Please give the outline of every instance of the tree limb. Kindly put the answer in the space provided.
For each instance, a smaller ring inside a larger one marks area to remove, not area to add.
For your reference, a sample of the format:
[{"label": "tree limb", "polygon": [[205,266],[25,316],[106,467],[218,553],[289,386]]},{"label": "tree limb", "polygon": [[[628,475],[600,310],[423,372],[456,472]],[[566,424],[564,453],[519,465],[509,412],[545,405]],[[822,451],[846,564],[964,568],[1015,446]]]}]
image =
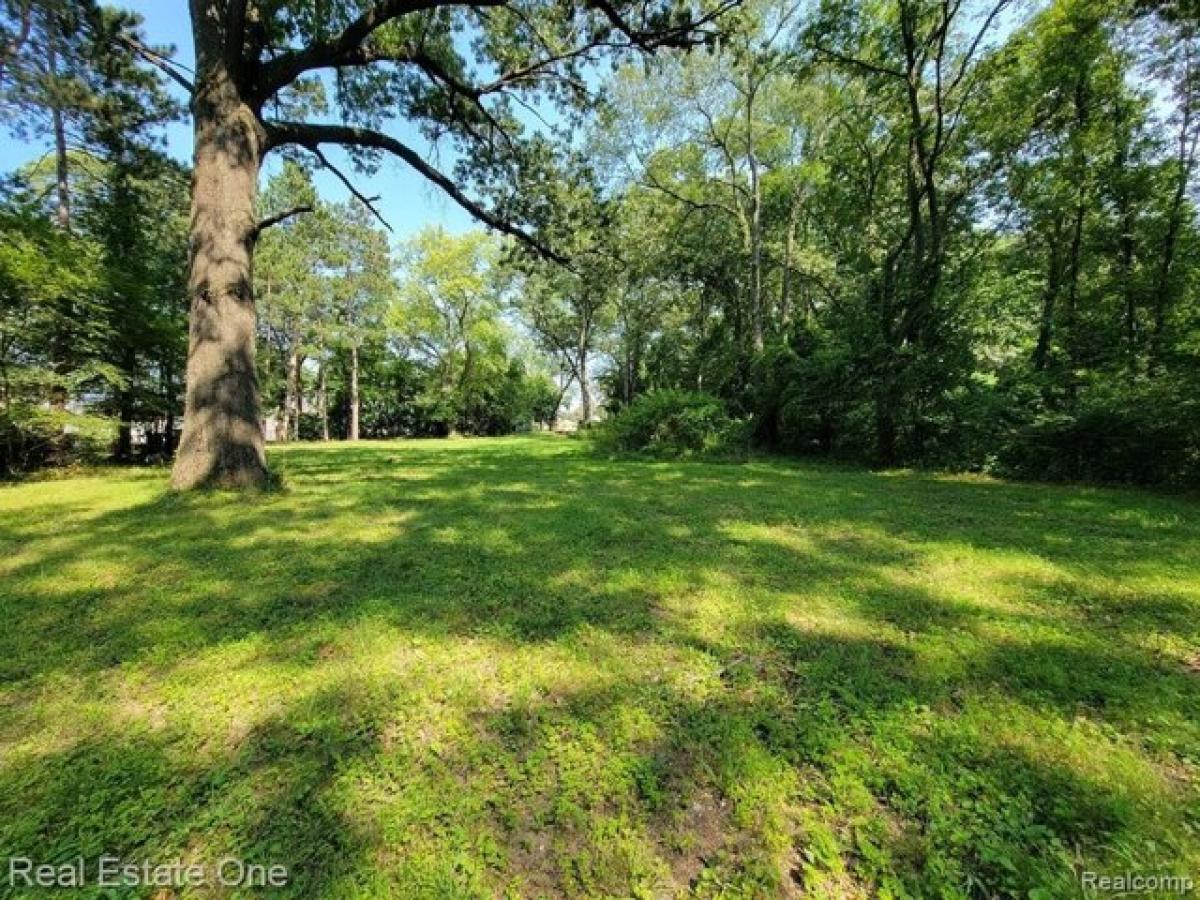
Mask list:
[{"label": "tree limb", "polygon": [[874,73],[903,80],[907,80],[905,73],[897,69],[874,63],[841,53],[818,44],[813,44],[813,50],[835,61],[859,67]]},{"label": "tree limb", "polygon": [[[338,34],[329,39],[316,42],[300,50],[289,52],[273,59],[264,66],[264,98],[269,97],[307,71],[339,65],[339,60],[360,48],[373,32],[389,22],[411,13],[427,10],[450,4],[447,0],[380,0],[355,19]],[[474,5],[501,5],[508,0],[473,0]]]},{"label": "tree limb", "polygon": [[325,168],[332,172],[343,184],[352,195],[363,204],[388,231],[392,232],[392,227],[373,205],[380,197],[368,197],[358,190],[349,178],[342,171],[332,164],[318,145],[305,147],[315,155]]},{"label": "tree limb", "polygon": [[302,146],[318,154],[321,144],[335,144],[381,150],[398,157],[430,181],[437,185],[461,207],[487,226],[517,239],[546,259],[566,265],[568,261],[566,257],[550,248],[519,227],[500,218],[463,193],[452,179],[430,165],[416,152],[392,136],[368,129],[349,125],[313,124],[290,122],[265,122],[265,126],[272,147],[289,144]]},{"label": "tree limb", "polygon": [[639,30],[626,21],[610,0],[588,0],[588,6],[599,11],[613,27],[641,49],[651,52],[660,47],[672,47],[683,49],[694,47],[703,42],[696,35],[697,29],[713,21],[741,4],[741,0],[727,0],[707,14],[695,20],[691,20],[663,30]]},{"label": "tree limb", "polygon": [[313,212],[313,207],[308,204],[302,204],[294,207],[283,212],[270,216],[258,222],[254,227],[251,238],[256,239],[261,235],[263,231],[297,215]]},{"label": "tree limb", "polygon": [[995,19],[1003,9],[1009,5],[1012,0],[998,0],[990,11],[965,53],[957,74],[950,83],[947,89],[947,94],[955,90],[965,76],[972,61],[981,43]]},{"label": "tree limb", "polygon": [[[487,124],[494,134],[498,134],[512,148],[512,140],[507,130],[483,103],[482,96],[493,91],[492,87],[480,87],[466,82],[459,78],[421,45],[408,45],[398,52],[385,52],[366,47],[356,48],[343,58],[342,65],[367,65],[377,62],[410,63],[418,68],[432,80],[442,85],[452,94],[468,102]],[[470,123],[463,122],[468,128]]]},{"label": "tree limb", "polygon": [[671,188],[659,182],[656,178],[646,177],[641,182],[644,186],[662,193],[672,199],[686,206],[690,209],[701,211],[706,210],[716,210],[724,212],[732,212],[722,204],[706,201],[697,201],[683,195]]},{"label": "tree limb", "polygon": [[191,94],[195,93],[195,85],[175,68],[179,64],[146,46],[136,39],[124,34],[117,34],[117,40],[127,48],[164,73]]},{"label": "tree limb", "polygon": [[[309,70],[347,65],[361,65],[379,61],[416,62],[416,59],[374,54],[363,45],[373,32],[388,22],[411,13],[455,4],[467,0],[381,0],[334,37],[299,50],[289,51],[265,64],[263,98],[271,96]],[[585,55],[592,50],[604,46],[620,49],[638,48],[650,52],[660,47],[689,48],[700,43],[695,31],[741,4],[741,0],[727,0],[704,16],[663,30],[641,30],[627,22],[609,0],[588,0],[590,8],[600,11],[612,26],[629,40],[629,46],[601,40],[590,41],[579,47],[546,57],[504,74],[491,83],[474,89],[466,88],[463,95],[474,99],[542,72],[554,64]],[[509,0],[472,0],[471,7],[504,6]]]}]

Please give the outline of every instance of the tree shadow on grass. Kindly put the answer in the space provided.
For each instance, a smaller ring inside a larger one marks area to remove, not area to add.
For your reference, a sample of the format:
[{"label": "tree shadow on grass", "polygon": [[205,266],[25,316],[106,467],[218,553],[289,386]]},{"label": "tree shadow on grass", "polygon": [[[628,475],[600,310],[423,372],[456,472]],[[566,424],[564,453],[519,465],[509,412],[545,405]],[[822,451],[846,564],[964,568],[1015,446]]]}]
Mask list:
[{"label": "tree shadow on grass", "polygon": [[[0,813],[6,823],[0,854],[59,864],[83,857],[89,887],[75,896],[143,896],[147,889],[102,890],[96,869],[100,856],[115,856],[128,863],[168,864],[176,860],[204,865],[208,895],[260,896],[253,884],[223,889],[218,864],[226,857],[257,865],[283,864],[290,874],[285,896],[325,897],[332,882],[359,867],[371,844],[338,805],[337,786],[341,772],[379,750],[360,696],[343,685],[332,685],[261,721],[223,753],[197,754],[186,730],[167,723],[152,729],[139,726],[102,728],[56,751],[0,760]],[[17,890],[12,896],[33,896],[37,892]]]},{"label": "tree shadow on grass", "polygon": [[[1064,883],[1064,847],[1103,859],[1152,839],[1184,855],[1179,817],[1154,817],[1137,803],[1195,795],[1181,784],[1169,795],[1158,767],[1184,753],[1200,720],[1200,680],[1148,645],[1149,636],[1195,641],[1194,597],[1131,581],[1153,564],[1195,565],[1200,529],[1186,500],[1100,492],[1043,494],[1028,486],[775,467],[605,463],[558,442],[291,448],[284,454],[290,489],[251,499],[165,496],[110,513],[62,506],[44,520],[0,518],[7,540],[25,550],[7,570],[2,611],[20,626],[0,634],[0,739],[18,748],[0,759],[0,795],[21,799],[1,832],[4,850],[141,855],[225,853],[293,864],[295,896],[323,896],[340,889],[413,896],[488,895],[506,887],[552,895],[703,889],[708,875],[763,895],[818,889],[822,878],[846,877],[867,893],[895,879],[915,893],[974,884],[993,895]],[[448,650],[418,673],[406,662],[290,695],[283,709],[258,712],[243,734],[165,715],[165,724],[123,731],[112,691],[132,674],[153,684],[232,647],[250,647],[234,665],[322,680],[338,641],[362,640],[360,627]],[[1122,793],[1076,757],[1046,753],[1082,716],[1092,738],[1143,780]],[[39,706],[57,688],[100,689],[113,716],[73,732]],[[983,574],[985,589],[966,596],[920,573],[961,553],[1017,566]],[[980,724],[1001,713],[1042,730],[1035,752]],[[803,856],[828,829],[845,868]],[[530,674],[506,666],[510,658],[546,666]],[[90,515],[75,534],[62,529],[80,511]],[[1120,593],[1090,584],[1091,577],[1126,586]],[[433,687],[404,694],[421,676]]]}]

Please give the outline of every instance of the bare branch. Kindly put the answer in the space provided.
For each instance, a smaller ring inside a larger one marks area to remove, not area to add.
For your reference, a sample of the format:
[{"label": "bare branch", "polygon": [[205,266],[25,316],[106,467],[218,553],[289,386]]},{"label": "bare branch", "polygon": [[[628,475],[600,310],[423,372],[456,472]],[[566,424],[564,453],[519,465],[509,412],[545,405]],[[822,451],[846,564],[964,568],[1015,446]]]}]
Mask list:
[{"label": "bare branch", "polygon": [[379,198],[378,196],[368,197],[358,190],[349,178],[342,171],[332,164],[321,149],[319,144],[305,147],[316,156],[325,168],[332,172],[355,198],[364,205],[387,230],[391,233],[392,227],[377,210],[374,204]]},{"label": "bare branch", "polygon": [[260,221],[255,225],[252,236],[255,240],[267,229],[283,222],[295,216],[313,211],[313,207],[308,204],[302,204],[294,207],[283,212],[270,216]]}]

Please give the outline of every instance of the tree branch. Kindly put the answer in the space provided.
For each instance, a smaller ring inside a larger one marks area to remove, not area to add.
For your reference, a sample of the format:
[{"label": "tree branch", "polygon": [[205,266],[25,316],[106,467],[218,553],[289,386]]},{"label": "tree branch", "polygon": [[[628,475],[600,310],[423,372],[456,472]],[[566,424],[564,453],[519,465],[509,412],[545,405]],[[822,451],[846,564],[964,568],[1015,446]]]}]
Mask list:
[{"label": "tree branch", "polygon": [[[339,65],[341,60],[360,48],[373,32],[389,22],[409,14],[451,4],[451,0],[381,0],[370,7],[332,38],[317,42],[302,49],[286,53],[264,65],[264,99],[272,95],[307,71]],[[508,0],[473,0],[474,5],[501,5]]]},{"label": "tree branch", "polygon": [[318,154],[321,144],[335,144],[381,150],[398,157],[430,181],[437,185],[461,207],[481,222],[497,231],[511,236],[525,244],[546,259],[566,265],[568,261],[566,257],[550,248],[519,227],[501,219],[462,192],[453,180],[427,163],[419,154],[395,138],[380,132],[350,125],[314,124],[287,122],[266,122],[265,126],[272,147],[289,144],[302,146]]},{"label": "tree branch", "polygon": [[324,167],[333,173],[343,184],[352,195],[363,204],[388,231],[392,232],[392,227],[373,205],[380,197],[367,197],[357,189],[350,179],[342,171],[332,164],[317,144],[306,148],[318,158]]},{"label": "tree branch", "polygon": [[838,52],[818,44],[813,44],[813,50],[833,60],[844,64],[856,66],[874,73],[906,81],[906,74],[897,69],[867,61]]},{"label": "tree branch", "polygon": [[679,193],[675,190],[661,183],[647,173],[641,183],[645,186],[661,193],[692,210],[700,211],[707,210],[715,210],[728,213],[733,212],[724,205],[708,201],[700,201],[689,198]]},{"label": "tree branch", "polygon": [[195,88],[192,82],[184,76],[175,68],[178,64],[168,58],[146,46],[139,41],[125,34],[117,34],[116,39],[127,48],[164,73],[191,94],[195,94]]},{"label": "tree branch", "polygon": [[[472,106],[494,134],[498,134],[511,149],[512,140],[507,130],[483,103],[481,97],[493,89],[489,87],[479,87],[464,81],[454,74],[440,61],[420,45],[408,45],[398,52],[385,52],[366,47],[359,47],[347,54],[339,63],[346,65],[367,65],[377,62],[410,63],[418,68],[432,80],[442,85],[452,94],[464,100]],[[470,123],[460,119],[465,126],[470,128]]]},{"label": "tree branch", "polygon": [[283,212],[270,216],[258,222],[255,226],[252,235],[255,240],[267,229],[281,223],[286,220],[300,214],[309,213],[313,212],[313,207],[308,204],[302,204],[294,207]]},{"label": "tree branch", "polygon": [[642,30],[634,27],[624,19],[610,0],[588,0],[587,6],[600,12],[608,21],[610,25],[643,50],[651,52],[660,47],[671,47],[686,49],[702,43],[696,33],[699,28],[713,21],[741,4],[741,0],[727,0],[707,14],[695,20],[691,20],[669,28],[660,30]]},{"label": "tree branch", "polygon": [[965,53],[957,74],[947,88],[946,94],[953,92],[963,79],[979,47],[995,19],[1004,8],[1008,6],[1011,0],[998,0],[990,11]]},{"label": "tree branch", "polygon": [[[265,65],[263,99],[272,95],[309,70],[347,65],[363,65],[378,61],[419,62],[413,58],[374,53],[363,46],[373,32],[388,22],[411,13],[456,4],[467,0],[381,0],[333,38],[281,55]],[[462,84],[463,95],[472,99],[540,73],[556,63],[580,57],[599,47],[606,46],[616,49],[631,49],[635,47],[651,52],[660,47],[689,48],[701,43],[696,31],[741,4],[742,0],[728,0],[700,18],[661,30],[639,30],[624,19],[610,0],[589,0],[588,6],[602,13],[612,27],[628,39],[629,45],[600,40],[591,41],[582,46],[545,57],[502,75],[490,84],[474,88]],[[509,0],[472,0],[471,7],[505,6]]]}]

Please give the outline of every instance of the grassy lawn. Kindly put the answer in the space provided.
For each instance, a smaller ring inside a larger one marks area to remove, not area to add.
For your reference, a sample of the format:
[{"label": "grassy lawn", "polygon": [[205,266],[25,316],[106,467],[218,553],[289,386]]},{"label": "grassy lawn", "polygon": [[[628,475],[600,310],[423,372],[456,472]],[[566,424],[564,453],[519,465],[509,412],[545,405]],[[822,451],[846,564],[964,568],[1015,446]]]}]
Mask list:
[{"label": "grassy lawn", "polygon": [[1076,869],[1200,873],[1200,503],[1181,497],[765,462],[736,465],[607,461],[575,440],[541,438],[286,447],[271,454],[288,487],[256,498],[169,495],[164,471],[130,470],[0,489],[0,859],[17,853],[52,862],[112,853],[136,860],[213,862],[227,855],[290,866],[292,896],[492,897],[497,896],[1076,896]]}]

